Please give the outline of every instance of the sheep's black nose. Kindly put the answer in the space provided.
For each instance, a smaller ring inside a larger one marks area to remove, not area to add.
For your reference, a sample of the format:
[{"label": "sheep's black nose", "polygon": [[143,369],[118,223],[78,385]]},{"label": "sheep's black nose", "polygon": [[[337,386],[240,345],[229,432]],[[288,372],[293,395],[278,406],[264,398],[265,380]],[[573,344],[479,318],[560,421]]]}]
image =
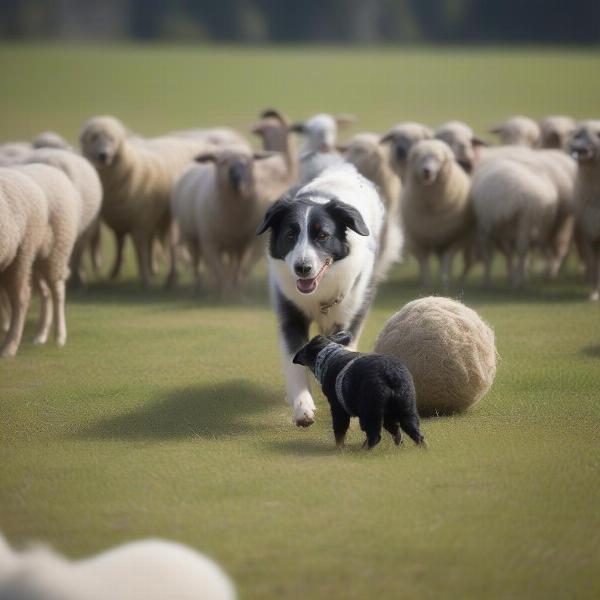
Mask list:
[{"label": "sheep's black nose", "polygon": [[106,163],[108,159],[108,153],[104,151],[102,151],[98,153],[98,160],[103,163]]},{"label": "sheep's black nose", "polygon": [[310,274],[311,270],[311,266],[307,263],[296,263],[294,266],[295,273],[299,276],[302,277],[306,277]]}]

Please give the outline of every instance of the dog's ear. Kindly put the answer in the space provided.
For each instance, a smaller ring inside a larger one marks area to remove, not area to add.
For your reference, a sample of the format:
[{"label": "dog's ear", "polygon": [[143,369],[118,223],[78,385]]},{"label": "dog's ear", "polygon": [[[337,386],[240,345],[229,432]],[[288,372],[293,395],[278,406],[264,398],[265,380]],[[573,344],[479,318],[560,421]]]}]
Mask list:
[{"label": "dog's ear", "polygon": [[286,194],[286,195],[275,202],[266,212],[263,221],[256,230],[256,236],[263,234],[267,229],[275,227],[290,208],[290,196]]},{"label": "dog's ear", "polygon": [[352,340],[352,334],[348,331],[343,330],[329,336],[329,339],[335,343],[345,346],[349,345]]},{"label": "dog's ear", "polygon": [[346,227],[354,231],[362,236],[368,236],[370,233],[368,228],[362,216],[357,209],[336,199],[329,201],[326,207],[332,217],[340,222]]},{"label": "dog's ear", "polygon": [[299,350],[293,358],[292,361],[293,364],[297,364],[303,366],[307,366],[306,357],[306,349],[304,346],[303,348]]}]

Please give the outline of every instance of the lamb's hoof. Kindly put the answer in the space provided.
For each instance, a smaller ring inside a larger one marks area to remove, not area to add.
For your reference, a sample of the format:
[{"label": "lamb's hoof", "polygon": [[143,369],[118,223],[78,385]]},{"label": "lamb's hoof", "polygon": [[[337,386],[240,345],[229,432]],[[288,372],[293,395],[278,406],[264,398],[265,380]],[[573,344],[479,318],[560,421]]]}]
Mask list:
[{"label": "lamb's hoof", "polygon": [[47,340],[47,336],[43,335],[36,335],[33,340],[33,344],[36,345],[42,345],[46,344]]},{"label": "lamb's hoof", "polygon": [[56,340],[56,345],[59,347],[64,347],[66,343],[66,335],[64,336],[59,336]]},{"label": "lamb's hoof", "polygon": [[306,416],[304,416],[304,417],[295,421],[296,426],[305,428],[308,427],[314,423],[314,417]]},{"label": "lamb's hoof", "polygon": [[17,351],[17,346],[13,344],[9,344],[0,350],[0,357],[2,358],[13,357],[16,355]]},{"label": "lamb's hoof", "polygon": [[599,301],[600,299],[600,291],[596,290],[590,294],[589,299],[591,301]]}]

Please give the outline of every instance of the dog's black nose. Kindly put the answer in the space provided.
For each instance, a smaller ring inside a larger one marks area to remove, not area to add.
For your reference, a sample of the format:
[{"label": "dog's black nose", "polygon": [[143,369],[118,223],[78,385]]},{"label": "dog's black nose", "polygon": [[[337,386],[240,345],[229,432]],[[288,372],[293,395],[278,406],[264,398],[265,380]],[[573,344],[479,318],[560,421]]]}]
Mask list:
[{"label": "dog's black nose", "polygon": [[310,274],[311,270],[311,268],[310,264],[306,263],[296,263],[294,266],[295,273],[299,276],[302,277],[306,277]]}]

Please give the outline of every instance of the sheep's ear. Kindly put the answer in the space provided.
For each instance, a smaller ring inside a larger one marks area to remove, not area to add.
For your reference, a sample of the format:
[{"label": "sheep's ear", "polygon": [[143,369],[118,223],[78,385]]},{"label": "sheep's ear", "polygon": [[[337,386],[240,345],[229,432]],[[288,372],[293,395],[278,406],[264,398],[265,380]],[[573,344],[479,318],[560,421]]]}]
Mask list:
[{"label": "sheep's ear", "polygon": [[335,146],[336,150],[340,153],[345,153],[349,148],[348,144],[338,144]]},{"label": "sheep's ear", "polygon": [[267,159],[272,157],[281,155],[281,153],[280,152],[272,151],[258,151],[253,153],[252,157],[255,161]]},{"label": "sheep's ear", "polygon": [[293,123],[288,127],[288,131],[296,133],[303,134],[305,131],[305,126],[303,122],[295,122],[297,123]]},{"label": "sheep's ear", "polygon": [[262,119],[270,118],[274,118],[278,120],[283,124],[287,124],[288,122],[287,118],[279,111],[272,108],[263,110],[258,117]]},{"label": "sheep's ear", "polygon": [[499,135],[502,133],[504,128],[503,127],[501,124],[497,124],[499,125],[495,125],[488,130],[488,132],[492,134]]},{"label": "sheep's ear", "polygon": [[486,142],[480,138],[474,136],[471,141],[473,147],[486,147],[488,146],[487,142]]},{"label": "sheep's ear", "polygon": [[293,364],[299,364],[297,365],[307,366],[306,353],[306,347],[303,347],[303,348],[299,350],[293,358],[292,361]]},{"label": "sheep's ear", "polygon": [[203,163],[216,162],[218,156],[214,153],[204,153],[195,157],[194,160],[196,162]]},{"label": "sheep's ear", "polygon": [[340,222],[346,227],[354,231],[362,236],[368,236],[370,233],[368,228],[362,216],[358,210],[351,206],[336,199],[329,202],[326,206],[332,217]]},{"label": "sheep's ear", "polygon": [[254,134],[255,135],[262,135],[264,132],[264,125],[261,123],[257,123],[250,128],[250,133]]},{"label": "sheep's ear", "polygon": [[348,331],[343,330],[334,334],[329,336],[330,340],[341,345],[346,346],[350,344],[352,340],[352,334]]},{"label": "sheep's ear", "polygon": [[354,115],[348,114],[341,114],[339,115],[335,115],[334,118],[338,127],[341,129],[348,127],[356,123],[357,119]]},{"label": "sheep's ear", "polygon": [[290,207],[290,200],[287,195],[276,201],[266,212],[263,221],[256,230],[256,236],[263,234],[269,228],[275,227],[289,209]]},{"label": "sheep's ear", "polygon": [[392,142],[394,139],[394,133],[391,131],[381,137],[379,141],[380,144],[384,144]]}]

